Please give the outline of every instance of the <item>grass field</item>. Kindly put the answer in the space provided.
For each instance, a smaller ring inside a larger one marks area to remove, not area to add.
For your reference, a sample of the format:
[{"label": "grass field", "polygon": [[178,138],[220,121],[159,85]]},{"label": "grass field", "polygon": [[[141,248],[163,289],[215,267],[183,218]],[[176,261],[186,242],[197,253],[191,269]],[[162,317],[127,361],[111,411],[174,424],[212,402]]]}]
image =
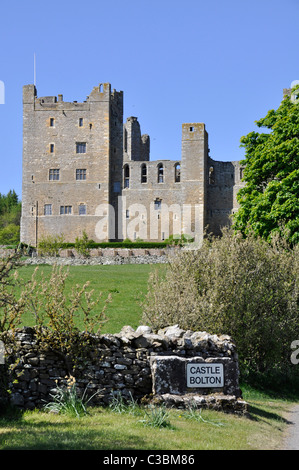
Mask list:
[{"label": "grass field", "polygon": [[0,417],[0,450],[125,450],[256,450],[279,449],[286,426],[284,415],[290,405],[288,401],[274,399],[266,395],[258,396],[251,391],[245,392],[243,397],[250,402],[252,409],[251,419],[207,410],[198,415],[198,419],[188,417],[187,413],[182,410],[170,410],[168,418],[170,423],[169,427],[159,428],[145,426],[143,408],[139,409],[137,414],[121,413],[114,412],[107,408],[91,408],[89,414],[80,418],[71,418],[63,415],[46,413],[41,411],[28,411],[14,418]]},{"label": "grass field", "polygon": [[[106,313],[109,321],[103,326],[102,333],[118,333],[123,325],[130,325],[135,329],[141,323],[142,310],[140,304],[143,297],[147,289],[148,276],[151,270],[156,269],[163,269],[162,265],[135,265],[125,265],[71,266],[65,269],[69,269],[69,275],[66,284],[66,292],[70,292],[72,287],[76,284],[82,285],[89,280],[90,284],[89,289],[93,289],[95,298],[102,292],[100,307],[102,306],[109,293],[112,295],[112,301],[108,306]],[[19,276],[26,282],[31,278],[35,268],[34,266],[23,266],[19,272]],[[42,272],[46,276],[50,275],[52,267],[47,265],[43,265],[38,267],[38,277]],[[26,314],[23,319],[23,324],[31,327],[34,323],[34,318]]]}]

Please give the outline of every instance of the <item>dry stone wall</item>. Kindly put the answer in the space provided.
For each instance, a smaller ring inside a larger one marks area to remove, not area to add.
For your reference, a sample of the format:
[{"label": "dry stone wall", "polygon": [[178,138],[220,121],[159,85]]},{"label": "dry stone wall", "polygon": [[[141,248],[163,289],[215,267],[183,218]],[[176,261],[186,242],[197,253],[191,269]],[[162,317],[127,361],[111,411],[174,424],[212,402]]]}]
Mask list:
[{"label": "dry stone wall", "polygon": [[168,261],[168,257],[172,250],[171,248],[160,249],[156,248],[145,249],[139,248],[130,249],[124,248],[105,248],[101,249],[90,249],[88,257],[81,256],[75,249],[59,250],[59,257],[41,256],[35,256],[28,258],[24,263],[34,265],[40,264],[75,265],[103,265],[138,264],[150,264],[165,263]]},{"label": "dry stone wall", "polygon": [[[241,398],[238,380],[238,358],[235,346],[228,336],[217,336],[202,332],[183,331],[176,325],[154,333],[148,326],[140,326],[135,330],[127,325],[117,334],[107,334],[92,336],[93,347],[88,359],[82,359],[70,374],[75,377],[78,394],[94,395],[91,403],[95,405],[108,405],[113,396],[120,393],[124,399],[133,398],[138,401],[149,401],[153,400],[157,403],[175,404],[181,407],[189,403],[191,398],[201,407],[211,407],[237,413],[247,413],[247,405]],[[2,384],[2,400],[10,399],[11,404],[26,409],[42,408],[50,400],[57,387],[66,386],[69,373],[62,357],[52,351],[40,351],[34,328],[26,327],[17,331],[12,341],[16,348],[6,356],[5,364],[0,366]],[[216,389],[188,389],[185,393],[175,394],[168,393],[164,394],[156,393],[153,386],[153,372],[152,361],[160,357],[169,358],[193,358],[200,361],[217,359],[229,363],[235,373],[228,388]],[[11,392],[8,399],[3,392],[8,387]],[[8,367],[13,364],[13,371]]]}]

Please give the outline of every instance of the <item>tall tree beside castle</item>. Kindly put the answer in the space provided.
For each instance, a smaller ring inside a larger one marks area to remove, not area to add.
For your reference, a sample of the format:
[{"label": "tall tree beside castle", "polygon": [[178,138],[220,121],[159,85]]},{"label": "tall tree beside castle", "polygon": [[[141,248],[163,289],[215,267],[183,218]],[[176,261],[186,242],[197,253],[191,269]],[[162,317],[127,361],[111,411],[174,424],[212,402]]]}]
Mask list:
[{"label": "tall tree beside castle", "polygon": [[239,192],[237,197],[240,207],[234,218],[234,227],[245,235],[251,230],[258,235],[270,241],[276,231],[284,235],[291,244],[299,243],[299,94],[299,84],[290,90],[284,90],[284,98],[277,110],[270,110],[265,117],[255,122],[259,128],[266,128],[270,130],[264,133],[252,132],[241,138],[241,144],[245,149],[245,159],[242,163],[245,167],[243,177],[246,184]]},{"label": "tall tree beside castle", "polygon": [[19,242],[20,234],[20,227],[21,205],[18,196],[14,190],[10,190],[6,195],[0,193],[0,244],[14,244]]}]

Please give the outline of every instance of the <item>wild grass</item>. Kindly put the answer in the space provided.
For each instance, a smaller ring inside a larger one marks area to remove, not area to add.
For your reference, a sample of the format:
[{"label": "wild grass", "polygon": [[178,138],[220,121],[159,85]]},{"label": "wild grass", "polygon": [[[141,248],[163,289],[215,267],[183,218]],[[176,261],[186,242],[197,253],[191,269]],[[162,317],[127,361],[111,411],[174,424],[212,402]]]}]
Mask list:
[{"label": "wild grass", "polygon": [[[251,418],[222,413],[211,410],[204,410],[190,413],[186,410],[166,409],[150,409],[142,406],[102,407],[89,408],[87,413],[80,417],[34,410],[12,415],[0,414],[0,450],[137,450],[267,450],[280,448],[287,422],[285,415],[291,403],[266,396],[251,400],[251,392],[246,392],[246,398],[251,406]],[[153,425],[154,412],[158,420],[168,423],[165,425]]]}]

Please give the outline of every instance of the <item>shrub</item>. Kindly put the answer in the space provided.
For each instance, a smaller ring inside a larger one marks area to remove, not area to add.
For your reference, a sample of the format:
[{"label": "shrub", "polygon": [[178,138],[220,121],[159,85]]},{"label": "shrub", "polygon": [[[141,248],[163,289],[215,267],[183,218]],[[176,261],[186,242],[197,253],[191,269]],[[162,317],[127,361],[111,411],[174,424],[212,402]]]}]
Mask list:
[{"label": "shrub", "polygon": [[[51,275],[48,279],[41,272],[41,277],[37,279],[38,268],[36,268],[31,280],[24,287],[22,292],[26,300],[26,311],[34,316],[36,335],[40,349],[52,350],[64,360],[67,369],[70,374],[76,365],[84,356],[89,354],[94,334],[99,334],[103,324],[107,321],[105,313],[108,304],[111,300],[111,294],[109,294],[102,308],[98,307],[102,294],[98,293],[94,300],[94,290],[88,290],[89,281],[82,286],[75,284],[70,292],[66,291],[66,282],[69,270],[53,265]],[[80,332],[77,322],[80,317],[85,331]]]},{"label": "shrub", "polygon": [[63,247],[64,236],[65,235],[62,234],[58,235],[49,235],[42,237],[41,238],[38,244],[38,251],[41,256],[52,256],[57,257],[59,253],[59,249]]},{"label": "shrub", "polygon": [[87,235],[85,231],[83,231],[82,237],[76,237],[75,242],[75,248],[80,255],[84,257],[89,257],[90,254],[89,249],[92,243],[94,243],[93,240],[89,240]]},{"label": "shrub", "polygon": [[241,361],[256,370],[261,371],[290,364],[290,343],[299,336],[298,311],[298,287],[299,253],[298,247],[292,250],[287,247],[282,240],[275,240],[272,244],[250,235],[246,238],[227,229],[221,238],[206,239],[199,250],[178,250],[170,260],[164,277],[156,271],[152,273],[146,298],[143,307],[143,322],[150,324],[155,330],[176,323],[185,329],[208,331],[213,334],[230,334],[236,343]]},{"label": "shrub", "polygon": [[10,330],[12,330],[19,326],[21,322],[21,318],[25,308],[26,302],[26,295],[22,292],[20,296],[16,296],[16,288],[19,284],[17,268],[21,265],[19,254],[16,253],[5,258],[0,258],[0,339],[3,334]]},{"label": "shrub", "polygon": [[4,227],[4,228],[0,229],[0,244],[5,244],[3,245],[12,244],[16,244],[19,242],[20,238],[20,226],[12,223],[11,223]]}]

